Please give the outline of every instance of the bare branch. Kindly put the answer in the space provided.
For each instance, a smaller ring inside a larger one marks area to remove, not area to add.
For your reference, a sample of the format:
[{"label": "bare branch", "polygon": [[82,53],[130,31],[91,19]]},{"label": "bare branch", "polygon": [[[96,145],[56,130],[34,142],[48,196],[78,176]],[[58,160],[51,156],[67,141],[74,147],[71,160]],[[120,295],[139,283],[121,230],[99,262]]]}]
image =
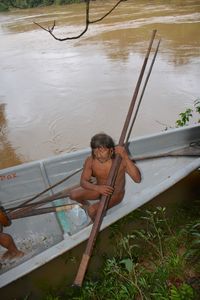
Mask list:
[{"label": "bare branch", "polygon": [[[42,29],[50,33],[50,31],[51,30],[47,29],[38,23],[36,22],[32,22],[41,28]],[[55,21],[54,22],[55,24]]]},{"label": "bare branch", "polygon": [[90,24],[96,23],[101,21],[110,14],[111,14],[114,9],[122,2],[128,1],[126,0],[120,0],[112,7],[114,8],[110,8],[112,9],[105,14],[105,15],[98,19],[93,21],[89,21]]},{"label": "bare branch", "polygon": [[77,39],[81,37],[88,29],[89,25],[89,4],[90,0],[87,0],[86,7],[86,24],[84,29],[80,34],[76,36],[63,38],[59,38],[54,35],[53,31],[55,27],[55,20],[53,25],[50,30],[48,27],[48,29],[39,24],[40,23],[34,22],[34,24],[35,24],[44,30],[48,32],[49,32],[50,35],[55,39],[59,41],[63,41]]},{"label": "bare branch", "polygon": [[55,24],[55,20],[54,23],[51,29],[49,30],[53,31],[56,23]]},{"label": "bare branch", "polygon": [[110,14],[111,14],[114,9],[122,2],[128,1],[126,0],[120,0],[112,7],[110,11],[108,11],[105,15],[100,18],[96,20],[90,21],[89,17],[90,7],[90,0],[86,0],[86,12],[85,23],[85,27],[81,33],[76,36],[61,38],[56,37],[56,36],[53,32],[53,31],[55,28],[55,20],[51,28],[48,28],[48,29],[39,24],[40,23],[34,22],[34,24],[35,24],[41,28],[46,31],[55,39],[59,41],[63,41],[77,39],[84,35],[87,31],[89,27],[90,24],[96,23],[101,21]]}]

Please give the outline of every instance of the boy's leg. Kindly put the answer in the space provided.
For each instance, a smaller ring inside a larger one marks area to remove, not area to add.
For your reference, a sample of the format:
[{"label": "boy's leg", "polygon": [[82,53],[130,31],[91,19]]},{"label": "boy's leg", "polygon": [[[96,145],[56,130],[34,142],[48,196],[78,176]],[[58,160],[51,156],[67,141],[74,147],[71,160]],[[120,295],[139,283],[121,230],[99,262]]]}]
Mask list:
[{"label": "boy's leg", "polygon": [[108,209],[120,203],[123,199],[125,192],[121,192],[117,194],[112,196],[110,200],[108,205]]},{"label": "boy's leg", "polygon": [[[97,200],[100,198],[100,194],[97,192],[89,190],[83,189],[82,187],[78,187],[78,188],[71,190],[69,196],[71,200],[74,200],[82,204],[87,206],[87,212],[90,218],[94,221],[94,214],[97,215],[96,214],[96,208],[95,204],[93,205],[88,204],[87,200]],[[95,212],[95,213],[92,211],[94,210]],[[94,206],[94,208],[92,207]]]},{"label": "boy's leg", "polygon": [[24,255],[24,253],[22,251],[18,250],[15,244],[13,239],[9,234],[3,233],[1,231],[0,236],[0,245],[8,250],[6,252],[2,257],[3,258],[7,258],[20,257]]},{"label": "boy's leg", "polygon": [[[71,191],[69,196],[70,196],[71,199],[76,201],[82,204],[86,204],[87,202],[85,201],[90,200],[99,200],[101,195],[97,192],[89,190],[84,189],[80,187]],[[107,207],[110,208],[118,204],[122,201],[124,196],[124,192],[122,192],[112,196]],[[94,222],[95,218],[99,205],[99,203],[95,203],[88,206],[87,211],[89,215],[93,222]]]},{"label": "boy's leg", "polygon": [[78,188],[71,190],[69,196],[71,200],[74,200],[82,204],[86,204],[84,203],[88,200],[95,200],[99,199],[100,195],[99,193],[91,190],[83,189],[82,187],[78,187]]},{"label": "boy's leg", "polygon": [[[117,195],[113,195],[110,200],[108,206],[108,208],[110,208],[118,204],[122,201],[124,196],[124,192],[120,192],[122,193],[118,193]],[[99,203],[97,203],[90,205],[88,208],[88,213],[93,222],[94,222],[98,209],[99,205]]]}]

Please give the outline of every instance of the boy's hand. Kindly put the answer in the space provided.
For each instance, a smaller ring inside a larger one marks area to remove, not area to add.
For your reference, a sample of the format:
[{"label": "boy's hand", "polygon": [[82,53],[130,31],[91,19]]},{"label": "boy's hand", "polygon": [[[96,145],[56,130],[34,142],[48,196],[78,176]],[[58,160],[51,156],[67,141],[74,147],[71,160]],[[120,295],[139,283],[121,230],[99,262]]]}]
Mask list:
[{"label": "boy's hand", "polygon": [[126,159],[128,156],[126,149],[122,146],[116,146],[115,149],[115,153],[120,155],[122,158]]},{"label": "boy's hand", "polygon": [[106,185],[97,185],[97,191],[101,194],[105,196],[107,196],[112,195],[112,194],[114,190],[114,188]]}]

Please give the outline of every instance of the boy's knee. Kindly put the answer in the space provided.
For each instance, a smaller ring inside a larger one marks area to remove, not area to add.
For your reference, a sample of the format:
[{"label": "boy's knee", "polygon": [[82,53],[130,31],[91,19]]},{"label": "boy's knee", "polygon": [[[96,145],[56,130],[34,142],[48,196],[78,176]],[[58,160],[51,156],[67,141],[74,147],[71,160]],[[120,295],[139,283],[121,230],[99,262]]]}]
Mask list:
[{"label": "boy's knee", "polygon": [[121,197],[111,198],[111,200],[110,200],[108,208],[110,208],[121,203],[123,200],[123,194]]},{"label": "boy's knee", "polygon": [[72,200],[76,200],[77,198],[77,192],[75,190],[71,190],[69,194],[70,199]]}]

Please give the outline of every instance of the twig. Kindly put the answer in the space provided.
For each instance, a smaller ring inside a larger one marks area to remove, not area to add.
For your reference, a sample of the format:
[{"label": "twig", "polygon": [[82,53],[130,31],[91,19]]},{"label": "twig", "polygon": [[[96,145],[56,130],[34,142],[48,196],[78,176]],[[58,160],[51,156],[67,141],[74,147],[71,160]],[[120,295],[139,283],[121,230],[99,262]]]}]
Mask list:
[{"label": "twig", "polygon": [[121,0],[117,2],[113,7],[114,8],[110,8],[112,9],[105,14],[105,15],[100,18],[96,20],[88,22],[91,24],[96,23],[101,21],[110,14],[111,14],[112,11],[122,2],[128,1],[126,0]]},{"label": "twig", "polygon": [[47,32],[55,39],[59,41],[61,41],[72,40],[77,39],[84,35],[87,31],[89,27],[90,24],[96,23],[101,21],[110,14],[111,14],[114,9],[122,2],[128,1],[126,0],[119,0],[105,15],[98,19],[91,21],[90,20],[90,15],[89,17],[90,11],[90,0],[86,0],[86,15],[85,20],[86,18],[85,27],[81,33],[75,36],[62,38],[58,38],[53,32],[55,28],[55,19],[51,28],[46,28],[44,27],[40,24],[36,22],[33,23],[38,26],[42,29]]}]

